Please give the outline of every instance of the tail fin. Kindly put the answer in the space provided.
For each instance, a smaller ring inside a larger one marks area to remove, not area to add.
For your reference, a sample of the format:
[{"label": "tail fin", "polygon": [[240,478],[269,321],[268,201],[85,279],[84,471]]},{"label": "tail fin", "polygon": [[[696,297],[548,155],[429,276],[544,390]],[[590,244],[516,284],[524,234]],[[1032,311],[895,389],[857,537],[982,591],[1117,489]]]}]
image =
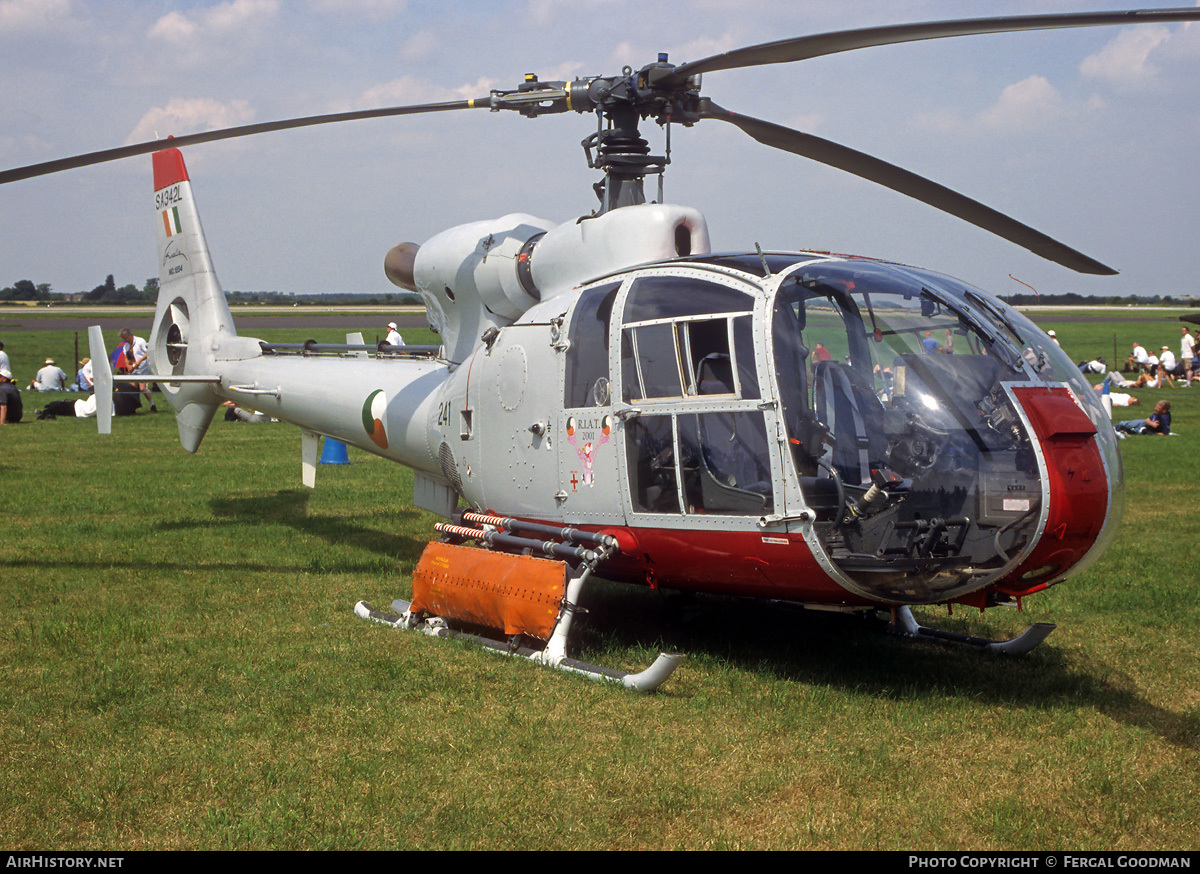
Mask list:
[{"label": "tail fin", "polygon": [[[237,336],[226,300],[214,271],[192,194],[190,180],[180,150],[169,149],[153,154],[155,222],[157,227],[159,266],[159,293],[150,344],[151,371],[161,375],[193,376],[214,373],[212,351],[220,333],[232,338]],[[161,387],[176,414],[181,443],[188,452],[196,451],[222,399],[209,383],[161,383]]]}]

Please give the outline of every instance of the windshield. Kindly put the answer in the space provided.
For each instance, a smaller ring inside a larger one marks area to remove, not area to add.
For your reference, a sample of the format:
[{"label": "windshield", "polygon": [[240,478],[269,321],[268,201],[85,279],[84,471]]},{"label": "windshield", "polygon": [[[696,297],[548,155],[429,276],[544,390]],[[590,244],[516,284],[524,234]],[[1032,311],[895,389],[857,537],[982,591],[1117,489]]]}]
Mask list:
[{"label": "windshield", "polygon": [[1013,568],[1037,531],[1042,495],[1037,455],[1009,386],[1041,382],[1070,385],[1094,423],[1105,414],[1064,352],[1040,346],[1041,332],[1025,319],[987,296],[945,278],[875,262],[831,261],[803,264],[781,282],[773,306],[772,343],[785,428],[806,503],[818,515],[815,530],[831,561],[866,594],[903,602],[955,596],[980,588]]}]

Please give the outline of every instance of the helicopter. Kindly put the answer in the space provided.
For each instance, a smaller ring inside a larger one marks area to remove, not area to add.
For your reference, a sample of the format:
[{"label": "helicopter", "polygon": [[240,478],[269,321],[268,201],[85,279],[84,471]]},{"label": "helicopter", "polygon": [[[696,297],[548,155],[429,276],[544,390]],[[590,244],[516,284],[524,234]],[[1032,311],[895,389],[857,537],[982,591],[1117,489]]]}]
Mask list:
[{"label": "helicopter", "polygon": [[[1123,473],[1109,414],[1066,353],[1029,319],[988,293],[941,273],[878,259],[813,251],[713,252],[702,212],[662,202],[671,128],[717,121],[734,126],[760,144],[833,166],[926,203],[1076,272],[1111,276],[1112,268],[949,188],[846,146],[722,108],[701,94],[702,75],[903,42],[1022,30],[1200,20],[1200,8],[988,18],[879,27],[779,40],[676,65],[665,56],[619,74],[544,82],[530,74],[520,85],[472,99],[289,119],[158,140],[0,172],[0,184],[142,154],[152,154],[160,291],[149,341],[152,375],[113,375],[99,327],[89,329],[101,433],[109,431],[113,380],[157,381],[175,413],[182,447],[194,454],[221,403],[235,401],[301,428],[301,481],[314,487],[320,439],[336,440],[412,468],[415,505],[446,518],[413,571],[413,598],[381,611],[362,601],[354,609],[365,618],[438,636],[465,636],[503,652],[648,692],[663,684],[683,656],[665,652],[644,672],[623,672],[581,662],[567,654],[582,589],[595,577],[675,591],[762,599],[851,614],[888,614],[893,631],[1017,654],[1039,645],[1055,626],[1040,622],[1010,642],[958,636],[917,625],[910,608],[931,604],[1016,605],[1090,567],[1115,536],[1122,510]],[[400,243],[386,254],[383,270],[393,285],[419,294],[438,346],[370,345],[354,334],[343,344],[277,344],[238,334],[210,255],[181,149],[217,140],[334,122],[462,110],[515,111],[525,116],[593,113],[597,127],[582,142],[599,206],[562,225],[519,213],[453,227],[420,244]],[[650,120],[666,131],[667,152],[654,156],[639,126]],[[646,199],[645,179],[658,176],[658,200]]]}]

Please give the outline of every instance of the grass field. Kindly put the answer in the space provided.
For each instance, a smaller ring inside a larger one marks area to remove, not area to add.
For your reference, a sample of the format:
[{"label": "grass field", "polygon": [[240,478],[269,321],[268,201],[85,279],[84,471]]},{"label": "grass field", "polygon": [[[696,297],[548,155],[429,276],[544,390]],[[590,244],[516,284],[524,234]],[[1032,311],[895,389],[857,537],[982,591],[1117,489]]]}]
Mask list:
[{"label": "grass field", "polygon": [[[1195,849],[1200,841],[1200,669],[1196,655],[1200,599],[1193,547],[1200,530],[1189,494],[1200,478],[1200,390],[1141,393],[1173,400],[1177,438],[1133,438],[1122,443],[1127,481],[1125,522],[1110,552],[1085,574],[1025,603],[1025,611],[923,610],[922,621],[955,630],[1004,637],[1037,620],[1059,623],[1046,644],[1025,658],[1005,659],[873,634],[851,621],[710,599],[690,623],[658,592],[608,585],[591,590],[579,645],[587,660],[625,668],[646,666],[660,649],[682,650],[689,658],[658,694],[648,697],[358,620],[352,604],[409,595],[411,567],[431,534],[432,517],[411,508],[411,477],[404,469],[351,449],[352,465],[320,468],[315,492],[299,486],[299,436],[296,428],[215,422],[196,457],[179,450],[173,416],[164,412],[115,420],[112,438],[98,438],[92,420],[61,419],[0,428],[0,665],[0,843],[17,848],[922,849]],[[1038,313],[1076,360],[1128,350],[1129,340],[1178,347],[1178,322],[1164,318],[1078,322]],[[20,380],[67,341],[55,332],[1,333]],[[340,335],[260,331],[267,339],[340,341]],[[27,411],[45,400],[26,392]]]}]

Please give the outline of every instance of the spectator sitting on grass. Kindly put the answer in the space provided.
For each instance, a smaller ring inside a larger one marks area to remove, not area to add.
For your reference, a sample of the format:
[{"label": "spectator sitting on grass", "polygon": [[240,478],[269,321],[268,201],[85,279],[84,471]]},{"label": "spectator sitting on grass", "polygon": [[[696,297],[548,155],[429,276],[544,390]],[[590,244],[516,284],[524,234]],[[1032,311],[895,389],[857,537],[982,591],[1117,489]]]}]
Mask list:
[{"label": "spectator sitting on grass", "polygon": [[1171,419],[1170,409],[1171,405],[1169,401],[1164,400],[1157,403],[1151,416],[1143,420],[1127,420],[1115,423],[1114,427],[1119,435],[1132,434],[1144,434],[1169,435]]},{"label": "spectator sitting on grass", "polygon": [[94,381],[92,364],[90,357],[85,357],[79,361],[79,369],[77,372],[75,383],[67,388],[70,391],[75,391],[91,393],[94,391]]},{"label": "spectator sitting on grass", "polygon": [[1133,341],[1132,346],[1132,351],[1125,364],[1124,372],[1139,372],[1144,368],[1148,360],[1148,355],[1146,351],[1137,341]]},{"label": "spectator sitting on grass", "polygon": [[266,414],[249,409],[244,409],[237,406],[231,401],[225,401],[222,406],[226,408],[224,416],[225,421],[237,421],[251,423],[268,423],[277,422],[278,420]]},{"label": "spectator sitting on grass", "polygon": [[6,367],[0,367],[0,425],[20,423],[23,413],[23,404],[19,389],[12,382],[12,372]]},{"label": "spectator sitting on grass", "polygon": [[29,389],[40,391],[66,391],[66,373],[57,366],[53,358],[47,358],[43,367],[37,373],[35,379],[30,382]]},{"label": "spectator sitting on grass", "polygon": [[[1128,393],[1114,392],[1110,391],[1109,396],[1113,406],[1130,406],[1140,404],[1140,399]],[[1103,384],[1098,384],[1093,387],[1096,392],[1103,392],[1104,387]]]},{"label": "spectator sitting on grass", "polygon": [[95,417],[97,413],[97,402],[95,394],[91,394],[85,399],[72,401],[66,400],[49,402],[44,409],[37,411],[36,418],[40,420],[71,416],[84,418]]},{"label": "spectator sitting on grass", "polygon": [[1164,387],[1167,382],[1173,387],[1175,386],[1174,380],[1161,364],[1156,364],[1153,369],[1154,376],[1152,378],[1147,372],[1140,375],[1133,387],[1155,389]]}]

